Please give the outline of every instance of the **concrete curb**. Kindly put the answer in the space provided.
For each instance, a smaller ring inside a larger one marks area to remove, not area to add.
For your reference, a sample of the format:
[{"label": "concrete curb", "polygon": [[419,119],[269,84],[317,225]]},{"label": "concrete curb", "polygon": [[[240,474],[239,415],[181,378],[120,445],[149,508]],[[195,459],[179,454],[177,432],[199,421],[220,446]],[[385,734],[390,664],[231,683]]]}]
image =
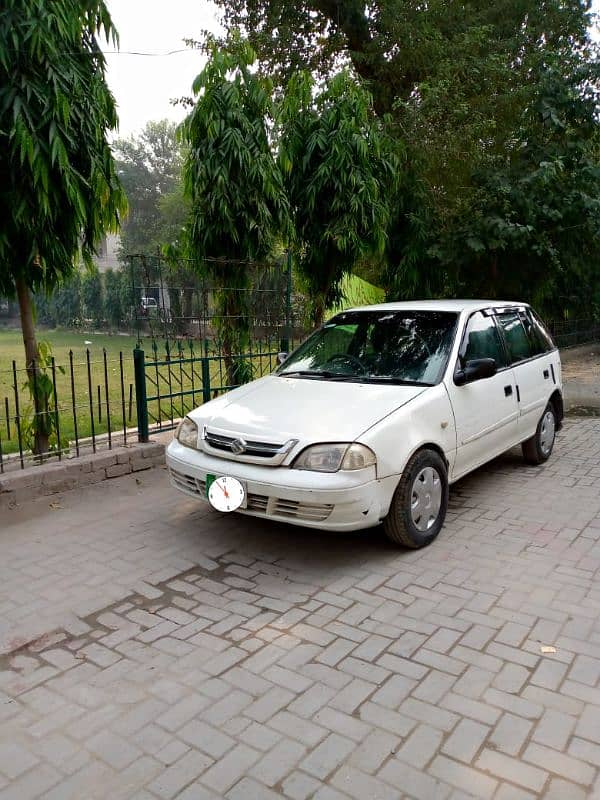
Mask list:
[{"label": "concrete curb", "polygon": [[76,458],[32,467],[0,476],[0,510],[13,507],[41,496],[51,495],[93,484],[115,477],[152,468],[165,463],[165,447],[163,443],[152,442],[144,444],[138,443]]},{"label": "concrete curb", "polygon": [[600,385],[587,383],[573,379],[564,380],[564,397],[565,409],[569,410],[573,408],[577,408],[581,407],[595,409],[600,409]]}]

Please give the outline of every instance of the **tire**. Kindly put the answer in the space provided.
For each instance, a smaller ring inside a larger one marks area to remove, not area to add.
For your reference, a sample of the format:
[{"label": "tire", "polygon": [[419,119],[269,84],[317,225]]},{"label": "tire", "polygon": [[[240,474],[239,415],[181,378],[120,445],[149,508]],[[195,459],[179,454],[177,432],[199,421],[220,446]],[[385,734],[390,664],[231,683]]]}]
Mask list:
[{"label": "tire", "polygon": [[412,457],[404,471],[394,494],[389,512],[383,523],[385,533],[392,542],[414,549],[422,548],[428,545],[436,538],[444,523],[448,505],[448,481],[446,464],[439,454],[433,450],[425,449],[418,452]]},{"label": "tire", "polygon": [[538,465],[544,463],[548,459],[552,452],[554,444],[557,426],[556,413],[552,403],[548,403],[539,422],[534,435],[530,438],[522,443],[522,448],[523,456],[526,462],[533,465]]}]

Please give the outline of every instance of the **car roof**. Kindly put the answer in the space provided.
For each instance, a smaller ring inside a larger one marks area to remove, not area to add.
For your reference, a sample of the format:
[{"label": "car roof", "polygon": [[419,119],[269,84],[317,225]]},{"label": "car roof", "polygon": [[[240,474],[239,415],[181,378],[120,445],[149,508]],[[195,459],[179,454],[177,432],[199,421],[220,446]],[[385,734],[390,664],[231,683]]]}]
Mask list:
[{"label": "car roof", "polygon": [[428,311],[443,311],[459,313],[465,311],[471,312],[477,310],[490,308],[521,307],[528,306],[527,303],[513,301],[462,299],[450,299],[448,300],[418,300],[386,303],[349,308],[344,310],[347,311]]}]

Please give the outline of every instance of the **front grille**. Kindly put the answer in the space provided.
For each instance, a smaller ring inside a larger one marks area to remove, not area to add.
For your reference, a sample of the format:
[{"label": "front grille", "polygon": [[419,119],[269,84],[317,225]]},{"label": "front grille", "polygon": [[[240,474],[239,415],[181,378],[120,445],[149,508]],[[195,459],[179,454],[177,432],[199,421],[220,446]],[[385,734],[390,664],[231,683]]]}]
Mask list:
[{"label": "front grille", "polygon": [[[279,454],[284,444],[280,443],[261,442],[244,440],[244,449],[242,454],[262,458],[272,458]],[[232,446],[233,442],[239,442],[241,438],[219,434],[206,430],[204,439],[212,449],[223,451],[229,454],[238,455]]]},{"label": "front grille", "polygon": [[197,480],[194,478],[173,469],[170,469],[171,478],[174,484],[179,488],[187,492],[202,496],[205,494],[205,482]]},{"label": "front grille", "polygon": [[249,493],[247,497],[247,510],[255,512],[266,513],[269,498],[267,496],[251,494]]},{"label": "front grille", "polygon": [[332,511],[334,506],[329,504],[310,504],[292,500],[276,499],[272,513],[283,516],[311,521],[323,521],[328,518]]},{"label": "front grille", "polygon": [[[321,522],[327,519],[335,507],[331,504],[315,504],[256,494],[248,493],[246,509],[240,509],[267,516],[277,516],[315,522]],[[184,491],[206,499],[206,480],[197,479],[170,468],[170,474],[173,482],[176,486]]]}]

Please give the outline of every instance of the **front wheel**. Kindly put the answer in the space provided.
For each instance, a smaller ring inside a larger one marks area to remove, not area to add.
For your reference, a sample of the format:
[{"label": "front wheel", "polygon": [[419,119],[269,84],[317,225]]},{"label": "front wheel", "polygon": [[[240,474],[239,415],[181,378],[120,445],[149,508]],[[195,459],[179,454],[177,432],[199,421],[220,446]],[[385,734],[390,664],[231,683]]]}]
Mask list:
[{"label": "front wheel", "polygon": [[384,530],[389,539],[395,543],[415,549],[428,545],[436,538],[443,525],[448,505],[448,481],[446,464],[439,454],[433,450],[425,449],[415,454],[409,462],[396,489],[388,514],[384,521]]},{"label": "front wheel", "polygon": [[529,439],[522,443],[522,450],[525,461],[530,464],[538,465],[546,461],[551,454],[554,444],[556,432],[556,415],[552,403],[548,403],[539,422],[534,435]]}]

